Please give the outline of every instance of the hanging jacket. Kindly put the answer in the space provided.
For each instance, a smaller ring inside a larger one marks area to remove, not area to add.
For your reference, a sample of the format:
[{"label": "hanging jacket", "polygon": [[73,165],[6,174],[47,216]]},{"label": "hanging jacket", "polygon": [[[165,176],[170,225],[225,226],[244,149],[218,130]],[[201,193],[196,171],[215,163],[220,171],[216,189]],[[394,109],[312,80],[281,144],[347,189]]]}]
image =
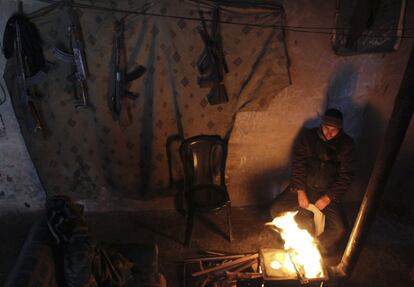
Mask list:
[{"label": "hanging jacket", "polygon": [[42,42],[36,27],[27,17],[20,13],[16,13],[9,18],[6,24],[3,39],[3,53],[6,59],[13,57],[15,50],[16,28],[16,21],[18,21],[20,31],[23,53],[22,57],[27,65],[28,70],[26,76],[31,77],[41,70],[45,70],[45,60],[42,48]]},{"label": "hanging jacket", "polygon": [[339,202],[341,197],[348,189],[351,183],[353,175],[353,159],[354,143],[351,137],[342,131],[334,138],[328,141],[323,136],[320,128],[306,129],[298,143],[294,151],[292,166],[291,186],[295,189],[303,189],[307,193],[311,192],[315,193],[319,196],[326,194],[333,201]]}]

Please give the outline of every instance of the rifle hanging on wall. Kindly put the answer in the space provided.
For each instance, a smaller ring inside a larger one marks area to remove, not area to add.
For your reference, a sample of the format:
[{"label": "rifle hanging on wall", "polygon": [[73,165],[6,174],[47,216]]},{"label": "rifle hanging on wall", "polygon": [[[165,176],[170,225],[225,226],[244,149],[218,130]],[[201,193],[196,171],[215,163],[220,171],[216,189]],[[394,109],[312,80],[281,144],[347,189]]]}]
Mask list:
[{"label": "rifle hanging on wall", "polygon": [[200,76],[198,78],[198,83],[201,88],[207,87],[211,88],[209,93],[207,96],[210,105],[222,104],[228,102],[228,98],[226,88],[224,82],[224,74],[229,72],[224,53],[222,43],[220,32],[220,18],[218,5],[213,10],[211,37],[208,32],[207,27],[202,11],[199,12],[201,21],[201,27],[199,30],[200,35],[204,43],[204,50],[197,62],[197,65]]},{"label": "rifle hanging on wall", "polygon": [[14,14],[7,22],[4,34],[3,45],[3,52],[6,59],[10,59],[14,55],[16,66],[15,78],[18,91],[18,102],[22,108],[26,128],[29,132],[40,133],[46,138],[48,134],[40,109],[40,105],[36,103],[42,99],[35,86],[45,79],[48,68],[45,61],[42,50],[40,37],[34,24],[23,14],[20,1],[18,7],[18,13]]},{"label": "rifle hanging on wall", "polygon": [[84,47],[85,47],[82,35],[82,32],[77,13],[73,7],[73,4],[71,0],[65,0],[67,7],[66,11],[69,17],[69,24],[68,28],[69,34],[69,44],[71,52],[68,53],[57,48],[53,48],[53,55],[59,60],[63,62],[70,63],[74,66],[74,72],[66,78],[72,82],[76,81],[80,89],[81,97],[77,96],[75,91],[76,98],[80,101],[74,106],[77,108],[90,108],[91,106],[89,101],[87,81],[89,74]]},{"label": "rifle hanging on wall", "polygon": [[40,132],[44,133],[45,129],[39,113],[36,106],[32,100],[36,96],[30,92],[30,87],[34,85],[33,80],[26,79],[26,72],[24,56],[22,46],[22,42],[20,26],[17,19],[15,23],[16,31],[16,39],[15,43],[16,59],[16,79],[19,91],[20,102],[25,112],[26,118],[26,125],[29,131]]},{"label": "rifle hanging on wall", "polygon": [[112,71],[113,74],[111,75],[113,86],[109,93],[108,102],[109,108],[111,111],[114,120],[119,120],[120,124],[124,126],[129,126],[132,122],[132,116],[129,110],[123,108],[123,103],[126,98],[133,100],[138,99],[138,94],[129,91],[127,85],[142,76],[146,71],[145,67],[140,65],[135,69],[129,73],[126,72],[126,61],[124,41],[124,19],[115,22],[114,29],[113,48]]}]

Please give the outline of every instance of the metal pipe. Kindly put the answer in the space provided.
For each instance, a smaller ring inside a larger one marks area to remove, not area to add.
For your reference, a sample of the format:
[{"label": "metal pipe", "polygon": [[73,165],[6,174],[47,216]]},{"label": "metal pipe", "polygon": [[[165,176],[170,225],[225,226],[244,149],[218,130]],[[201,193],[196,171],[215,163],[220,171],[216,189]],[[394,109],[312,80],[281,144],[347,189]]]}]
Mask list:
[{"label": "metal pipe", "polygon": [[395,100],[393,111],[390,118],[381,147],[371,174],[369,182],[352,231],[340,263],[336,266],[330,269],[335,277],[345,277],[350,276],[355,266],[367,236],[370,227],[374,219],[375,214],[377,210],[389,175],[396,157],[398,153],[411,120],[414,108],[414,48],[411,53],[398,94]]}]

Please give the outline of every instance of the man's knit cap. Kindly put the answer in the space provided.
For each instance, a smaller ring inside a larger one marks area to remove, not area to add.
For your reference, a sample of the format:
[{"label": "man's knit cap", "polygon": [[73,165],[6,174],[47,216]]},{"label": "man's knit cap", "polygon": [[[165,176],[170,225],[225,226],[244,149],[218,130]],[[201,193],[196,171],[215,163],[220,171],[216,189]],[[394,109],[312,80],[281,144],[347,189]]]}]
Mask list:
[{"label": "man's knit cap", "polygon": [[337,109],[332,108],[326,110],[324,115],[322,117],[322,124],[339,128],[340,129],[342,128],[343,124],[343,117],[341,112]]}]

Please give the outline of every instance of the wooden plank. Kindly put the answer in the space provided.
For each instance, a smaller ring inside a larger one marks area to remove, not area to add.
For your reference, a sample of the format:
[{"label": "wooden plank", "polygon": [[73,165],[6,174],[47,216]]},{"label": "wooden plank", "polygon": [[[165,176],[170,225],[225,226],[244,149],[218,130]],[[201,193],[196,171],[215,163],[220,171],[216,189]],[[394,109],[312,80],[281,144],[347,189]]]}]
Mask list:
[{"label": "wooden plank", "polygon": [[236,260],[224,263],[218,266],[217,266],[207,269],[193,273],[192,276],[195,277],[207,274],[211,272],[213,272],[221,270],[240,264],[244,262],[249,261],[253,259],[257,259],[258,258],[258,254],[257,253],[249,256],[245,256]]},{"label": "wooden plank", "polygon": [[215,261],[231,259],[236,259],[241,258],[247,256],[246,254],[242,254],[238,255],[231,255],[225,256],[207,257],[202,257],[185,259],[184,262],[187,263],[195,263],[201,261]]}]

